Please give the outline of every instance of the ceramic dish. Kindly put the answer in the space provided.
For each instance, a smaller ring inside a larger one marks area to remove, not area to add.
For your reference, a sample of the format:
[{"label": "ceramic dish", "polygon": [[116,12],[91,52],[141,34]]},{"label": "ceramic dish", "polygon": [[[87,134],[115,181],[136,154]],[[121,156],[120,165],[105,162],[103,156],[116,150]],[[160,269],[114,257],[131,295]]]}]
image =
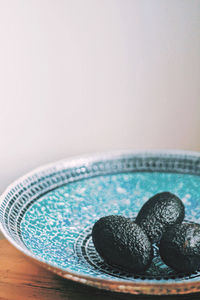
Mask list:
[{"label": "ceramic dish", "polygon": [[157,192],[169,191],[180,197],[186,206],[186,219],[191,222],[200,222],[200,153],[170,151],[162,152],[143,152],[137,153],[129,151],[124,151],[66,160],[42,167],[26,175],[10,185],[1,197],[0,212],[1,229],[6,238],[17,248],[25,254],[48,269],[65,278],[96,287],[113,291],[137,294],[180,294],[196,292],[200,291],[200,272],[198,271],[193,274],[176,273],[168,267],[161,261],[157,246],[154,244],[154,257],[151,267],[143,274],[128,274],[106,264],[94,249],[91,237],[91,229],[95,221],[102,216],[113,214],[118,214],[134,218],[145,201]]}]

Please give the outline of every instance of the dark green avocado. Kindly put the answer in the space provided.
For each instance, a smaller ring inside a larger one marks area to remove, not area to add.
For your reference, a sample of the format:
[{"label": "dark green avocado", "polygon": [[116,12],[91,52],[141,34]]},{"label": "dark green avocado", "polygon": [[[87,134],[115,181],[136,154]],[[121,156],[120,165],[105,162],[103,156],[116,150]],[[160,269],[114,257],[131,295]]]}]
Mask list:
[{"label": "dark green avocado", "polygon": [[129,219],[122,216],[111,215],[100,218],[94,225],[92,231],[92,237],[94,245],[97,251],[100,255],[108,264],[116,266],[124,270],[137,273],[142,272],[148,268],[152,260],[153,255],[152,246],[146,234],[138,225],[134,223]]},{"label": "dark green avocado", "polygon": [[136,218],[135,223],[139,225],[146,233],[152,243],[159,242],[163,234],[166,230],[169,227],[176,224],[181,224],[183,220],[185,215],[185,211],[184,206],[181,200],[175,195],[169,192],[163,192],[155,195],[151,198],[143,205]]},{"label": "dark green avocado", "polygon": [[161,240],[160,245],[160,255],[163,261],[169,266],[175,270],[181,272],[187,272],[191,273],[195,271],[200,268],[200,225],[198,224],[184,223],[180,225],[176,225],[170,229],[166,231]]}]

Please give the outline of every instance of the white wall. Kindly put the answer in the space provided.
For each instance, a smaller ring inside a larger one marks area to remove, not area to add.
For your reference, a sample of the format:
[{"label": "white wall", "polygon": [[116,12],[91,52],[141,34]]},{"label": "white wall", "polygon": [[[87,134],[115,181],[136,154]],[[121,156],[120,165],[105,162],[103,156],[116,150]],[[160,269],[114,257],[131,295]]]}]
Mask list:
[{"label": "white wall", "polygon": [[39,165],[75,154],[119,148],[172,148],[200,150],[200,0],[194,0],[117,0],[47,0],[0,0],[0,105],[1,109],[0,122],[0,192],[15,178]]}]

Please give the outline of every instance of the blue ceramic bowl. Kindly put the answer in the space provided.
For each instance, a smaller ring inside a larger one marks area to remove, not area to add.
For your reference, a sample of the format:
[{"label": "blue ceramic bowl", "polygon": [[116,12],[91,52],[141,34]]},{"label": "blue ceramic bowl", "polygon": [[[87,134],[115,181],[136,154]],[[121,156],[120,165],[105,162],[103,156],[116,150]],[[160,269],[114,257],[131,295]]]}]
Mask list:
[{"label": "blue ceramic bowl", "polygon": [[169,191],[180,197],[185,205],[187,221],[200,223],[200,154],[192,152],[169,151],[161,152],[140,152],[124,151],[78,158],[63,161],[42,167],[26,175],[10,185],[1,197],[0,212],[1,229],[7,239],[18,249],[50,270],[66,278],[100,288],[120,292],[136,294],[179,294],[196,292],[200,291],[200,271],[191,274],[177,273],[164,264],[159,255],[158,247],[154,244],[154,257],[151,267],[143,274],[132,274],[121,271],[114,267],[107,265],[95,250],[91,237],[91,229],[94,223],[102,216],[113,214],[134,218],[145,201],[155,194],[164,191]]}]

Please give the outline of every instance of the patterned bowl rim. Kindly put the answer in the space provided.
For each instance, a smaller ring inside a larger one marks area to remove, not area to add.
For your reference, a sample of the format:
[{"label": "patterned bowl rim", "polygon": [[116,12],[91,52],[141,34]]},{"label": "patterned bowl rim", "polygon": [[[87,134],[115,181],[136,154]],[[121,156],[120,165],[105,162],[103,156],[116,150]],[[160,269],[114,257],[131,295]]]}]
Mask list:
[{"label": "patterned bowl rim", "polygon": [[[48,263],[41,258],[34,256],[31,251],[23,249],[19,244],[12,239],[3,227],[3,223],[0,222],[0,229],[5,237],[14,247],[38,264],[64,278],[68,279],[91,286],[111,291],[134,294],[159,295],[165,295],[184,294],[200,292],[200,281],[190,282],[166,282],[162,284],[161,282],[141,282],[119,281],[111,279],[103,279],[92,276],[79,274],[78,272],[73,271],[69,271],[56,267],[52,264]],[[160,158],[169,157],[173,159],[178,158],[200,159],[200,152],[183,150],[160,150],[118,150],[106,152],[102,152],[75,156],[38,167],[22,176],[9,185],[0,197],[0,209],[3,201],[10,191],[26,180],[31,178],[38,173],[43,173],[50,171],[55,167],[57,170],[88,165],[92,163],[107,160],[112,160],[120,158],[137,157],[146,157],[150,156]]]}]

